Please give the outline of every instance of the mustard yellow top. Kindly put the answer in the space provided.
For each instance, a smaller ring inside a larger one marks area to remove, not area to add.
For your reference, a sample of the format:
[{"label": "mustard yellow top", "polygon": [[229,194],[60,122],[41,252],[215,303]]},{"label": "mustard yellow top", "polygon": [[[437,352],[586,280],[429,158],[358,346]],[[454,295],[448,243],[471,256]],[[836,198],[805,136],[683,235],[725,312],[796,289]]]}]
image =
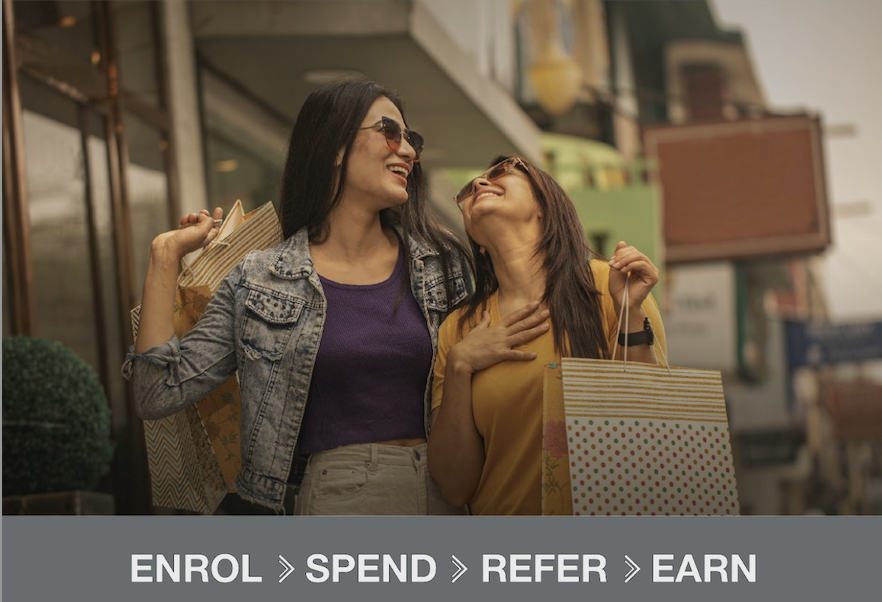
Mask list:
[{"label": "mustard yellow top", "polygon": [[[478,432],[483,439],[485,461],[477,490],[469,505],[472,514],[505,515],[541,515],[541,451],[543,376],[546,364],[560,362],[560,355],[555,351],[553,335],[550,329],[521,349],[537,352],[537,358],[530,361],[506,361],[476,373],[472,380],[472,400],[474,421]],[[432,410],[442,405],[447,355],[453,345],[460,341],[477,322],[466,324],[461,334],[458,324],[462,309],[450,314],[439,330],[437,357],[434,370]],[[608,288],[609,265],[595,259],[591,264],[596,287],[602,294],[601,304],[610,352],[613,348],[618,319]],[[657,304],[651,295],[643,304],[644,311],[651,322],[658,343],[667,354],[664,330]],[[497,292],[488,299],[491,325],[500,322]]]}]

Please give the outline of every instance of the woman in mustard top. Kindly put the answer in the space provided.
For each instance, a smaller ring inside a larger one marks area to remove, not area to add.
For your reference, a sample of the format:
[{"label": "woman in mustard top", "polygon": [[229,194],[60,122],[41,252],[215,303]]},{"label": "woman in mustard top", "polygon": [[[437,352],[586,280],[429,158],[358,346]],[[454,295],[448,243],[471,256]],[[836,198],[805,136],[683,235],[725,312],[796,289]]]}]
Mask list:
[{"label": "woman in mustard top", "polygon": [[543,372],[546,364],[560,361],[561,356],[611,358],[626,283],[628,287],[628,322],[622,326],[622,337],[628,332],[628,360],[656,363],[652,348],[653,338],[664,347],[664,333],[657,305],[649,293],[658,280],[658,271],[647,256],[621,241],[609,262],[590,259],[591,252],[571,200],[553,178],[521,158],[509,156],[466,185],[454,199],[460,207],[475,258],[476,292],[470,302],[449,316],[440,329],[433,384],[431,432],[428,451],[430,471],[448,502],[458,505],[468,504],[472,514],[541,514],[541,435]]}]

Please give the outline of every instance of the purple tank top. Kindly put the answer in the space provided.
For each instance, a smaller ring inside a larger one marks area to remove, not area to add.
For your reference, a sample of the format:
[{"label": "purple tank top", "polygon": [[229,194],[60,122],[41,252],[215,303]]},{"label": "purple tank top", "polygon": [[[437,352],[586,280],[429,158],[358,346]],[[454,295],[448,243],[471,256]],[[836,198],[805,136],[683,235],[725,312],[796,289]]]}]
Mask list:
[{"label": "purple tank top", "polygon": [[[425,437],[424,420],[424,396],[432,359],[432,346],[426,320],[410,289],[403,248],[399,243],[399,257],[391,277],[384,282],[368,285],[352,285],[337,283],[320,276],[327,303],[327,315],[316,359],[299,440],[300,452],[304,454],[330,449],[344,445],[407,438]],[[399,304],[398,297],[405,281],[404,294]]]}]

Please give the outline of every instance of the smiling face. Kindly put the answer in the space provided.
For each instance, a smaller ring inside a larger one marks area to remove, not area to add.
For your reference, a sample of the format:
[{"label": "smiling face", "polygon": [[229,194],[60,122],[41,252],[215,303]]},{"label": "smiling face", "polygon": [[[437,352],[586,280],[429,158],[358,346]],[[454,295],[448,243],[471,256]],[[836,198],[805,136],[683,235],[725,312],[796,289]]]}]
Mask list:
[{"label": "smiling face", "polygon": [[[373,126],[386,117],[396,121],[404,128],[405,123],[400,111],[392,101],[385,97],[380,97],[373,103],[362,121],[359,132],[348,154],[346,175],[341,203],[354,203],[374,211],[403,204],[408,200],[407,182],[414,165],[416,153],[404,137],[397,151],[390,148],[384,133]],[[337,162],[342,161],[342,149]]]},{"label": "smiling face", "polygon": [[540,231],[541,212],[535,196],[532,183],[523,166],[519,164],[511,164],[512,170],[489,180],[487,176],[499,172],[492,167],[482,176],[473,180],[470,194],[460,198],[460,207],[462,211],[466,230],[470,237],[481,246],[491,246],[497,233],[506,233],[522,237],[538,238]]}]

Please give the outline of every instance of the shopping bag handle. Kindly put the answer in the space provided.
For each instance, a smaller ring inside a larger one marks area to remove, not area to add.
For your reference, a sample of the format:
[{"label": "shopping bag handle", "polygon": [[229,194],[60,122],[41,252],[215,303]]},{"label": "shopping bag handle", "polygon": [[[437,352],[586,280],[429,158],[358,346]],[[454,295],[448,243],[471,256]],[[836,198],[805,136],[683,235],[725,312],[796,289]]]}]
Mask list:
[{"label": "shopping bag handle", "polygon": [[[620,309],[612,356],[613,360],[617,352],[619,336],[622,331],[623,324],[629,323],[629,284],[631,275],[629,272],[626,276],[626,280],[623,294],[622,305]],[[629,334],[626,327],[625,332],[625,344],[623,347],[623,371],[625,371],[627,365],[628,345],[628,340]],[[662,356],[665,365],[670,373],[671,371],[668,359],[660,343],[659,342],[658,349]],[[658,341],[657,337],[650,349],[650,351],[658,364],[658,359],[655,353],[655,345]]]}]

